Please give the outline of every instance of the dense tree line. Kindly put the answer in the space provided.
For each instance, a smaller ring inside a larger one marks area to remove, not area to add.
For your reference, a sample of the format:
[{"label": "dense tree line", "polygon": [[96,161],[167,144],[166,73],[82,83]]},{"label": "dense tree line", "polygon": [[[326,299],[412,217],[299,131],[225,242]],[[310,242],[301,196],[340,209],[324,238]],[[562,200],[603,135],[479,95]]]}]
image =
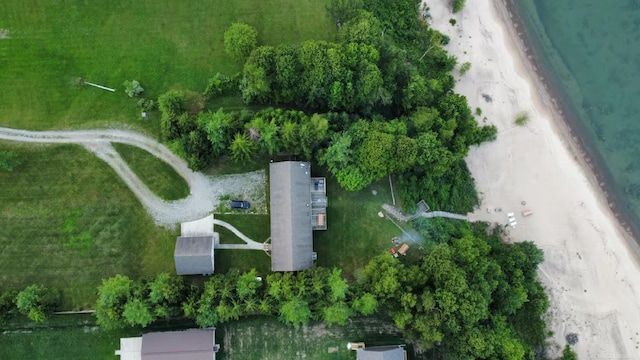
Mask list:
[{"label": "dense tree line", "polygon": [[537,353],[544,353],[544,343],[547,335],[543,316],[550,303],[535,273],[543,258],[542,252],[530,241],[507,246],[501,242],[499,232],[488,230],[485,224],[453,224],[443,220],[421,220],[414,223],[415,228],[428,239],[427,250],[416,260],[396,258],[387,253],[376,256],[362,269],[356,272],[356,277],[352,282],[345,279],[340,270],[318,267],[294,273],[272,273],[263,278],[254,270],[244,273],[236,271],[211,276],[202,287],[186,287],[181,279],[162,274],[149,281],[134,281],[121,275],[105,280],[98,290],[99,295],[96,307],[97,322],[103,327],[146,326],[157,319],[187,316],[203,327],[209,327],[250,315],[276,316],[284,323],[297,327],[312,321],[343,325],[350,317],[377,313],[389,316],[408,338],[445,359],[534,359]]},{"label": "dense tree line", "polygon": [[20,291],[11,290],[0,293],[0,324],[3,324],[18,315],[26,316],[29,320],[36,322],[42,322],[46,320],[47,316],[55,310],[60,303],[60,293],[55,289],[45,287],[37,284],[33,284]]},{"label": "dense tree line", "polygon": [[161,116],[161,133],[173,151],[183,156],[193,169],[201,170],[223,155],[239,162],[251,161],[257,155],[287,155],[324,164],[346,190],[358,190],[389,174],[397,175],[400,195],[408,212],[418,200],[425,199],[435,208],[461,212],[470,211],[479,202],[472,179],[463,160],[470,146],[496,138],[496,127],[478,127],[465,98],[453,92],[454,80],[452,74],[456,61],[441,48],[449,40],[417,18],[419,1],[332,0],[327,8],[339,26],[337,42],[307,41],[303,43],[256,47],[256,30],[245,24],[234,23],[225,34],[225,46],[229,54],[237,60],[246,59],[242,73],[231,77],[218,73],[209,80],[203,95],[211,99],[240,93],[246,103],[280,104],[304,110],[266,110],[255,112],[246,110],[227,113],[222,110],[199,113],[188,113],[184,95],[175,91],[166,92],[157,100]]}]

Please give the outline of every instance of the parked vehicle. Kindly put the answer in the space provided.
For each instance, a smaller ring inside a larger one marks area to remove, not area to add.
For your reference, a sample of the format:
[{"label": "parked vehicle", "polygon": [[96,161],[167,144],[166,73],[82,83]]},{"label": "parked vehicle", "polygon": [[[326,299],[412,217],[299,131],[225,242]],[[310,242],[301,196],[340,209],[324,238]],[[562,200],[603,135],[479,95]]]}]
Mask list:
[{"label": "parked vehicle", "polygon": [[231,203],[231,208],[234,209],[249,209],[250,207],[250,202],[242,200],[232,200]]}]

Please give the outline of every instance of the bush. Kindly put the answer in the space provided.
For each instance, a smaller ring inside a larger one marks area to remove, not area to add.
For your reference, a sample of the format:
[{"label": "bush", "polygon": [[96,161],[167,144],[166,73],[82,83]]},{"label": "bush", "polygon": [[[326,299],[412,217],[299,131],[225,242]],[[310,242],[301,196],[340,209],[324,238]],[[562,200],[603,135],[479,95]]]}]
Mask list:
[{"label": "bush", "polygon": [[243,61],[248,57],[251,52],[257,45],[257,38],[258,34],[256,29],[244,23],[238,22],[231,25],[229,29],[224,34],[224,48],[228,55],[229,55],[237,61]]},{"label": "bush", "polygon": [[143,111],[148,112],[149,112],[155,109],[156,108],[156,104],[153,100],[149,99],[140,99],[137,104],[138,104],[139,107],[141,107]]},{"label": "bush", "polygon": [[144,91],[140,84],[137,80],[133,80],[129,81],[128,80],[123,83],[123,84],[125,88],[125,93],[130,97],[136,97]]},{"label": "bush", "polygon": [[55,290],[47,288],[43,286],[34,284],[29,286],[17,294],[15,302],[17,308],[20,313],[26,316],[31,320],[37,322],[42,322],[46,319],[46,315],[54,309],[59,304],[60,298],[59,293]]},{"label": "bush", "polygon": [[16,167],[20,165],[20,161],[18,158],[18,154],[12,151],[1,151],[0,154],[0,169],[3,169],[7,171],[11,171]]},{"label": "bush", "polygon": [[515,123],[515,124],[519,126],[523,126],[527,124],[529,120],[529,114],[525,112],[522,112],[516,116]]},{"label": "bush", "polygon": [[457,13],[461,11],[463,9],[466,0],[453,0],[453,13]]},{"label": "bush", "polygon": [[459,71],[460,73],[460,75],[464,75],[469,71],[471,67],[471,63],[470,62],[466,62],[462,64]]}]

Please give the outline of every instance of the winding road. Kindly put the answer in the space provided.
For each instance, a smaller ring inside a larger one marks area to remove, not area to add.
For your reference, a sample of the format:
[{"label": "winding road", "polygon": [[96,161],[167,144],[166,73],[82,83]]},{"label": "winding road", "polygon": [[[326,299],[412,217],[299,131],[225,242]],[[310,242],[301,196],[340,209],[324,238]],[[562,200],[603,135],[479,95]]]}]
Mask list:
[{"label": "winding road", "polygon": [[[201,173],[195,172],[189,169],[186,162],[171,152],[167,147],[153,139],[134,131],[117,129],[58,131],[29,131],[0,127],[0,139],[19,142],[58,144],[76,144],[81,145],[111,166],[131,190],[154,219],[157,224],[172,227],[181,222],[190,221],[204,217],[217,207],[225,189],[237,187],[238,183],[248,180],[255,180],[257,184],[264,181],[264,172],[260,171],[252,173],[232,175],[210,178]],[[190,189],[190,195],[183,199],[172,201],[165,201],[154,194],[137,176],[112,146],[113,142],[121,143],[135,146],[144,150],[170,165],[176,172],[186,180]]]}]

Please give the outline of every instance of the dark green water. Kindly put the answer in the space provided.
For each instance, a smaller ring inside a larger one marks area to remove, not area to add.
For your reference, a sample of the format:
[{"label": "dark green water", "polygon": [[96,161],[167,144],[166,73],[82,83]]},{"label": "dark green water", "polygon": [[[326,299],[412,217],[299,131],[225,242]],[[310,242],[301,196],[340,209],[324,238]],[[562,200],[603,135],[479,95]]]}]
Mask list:
[{"label": "dark green water", "polygon": [[528,41],[540,66],[548,76],[555,94],[560,99],[572,128],[582,141],[583,146],[594,163],[601,180],[606,183],[605,188],[616,207],[633,228],[637,239],[640,232],[640,0],[512,0],[514,8],[522,21]]}]

